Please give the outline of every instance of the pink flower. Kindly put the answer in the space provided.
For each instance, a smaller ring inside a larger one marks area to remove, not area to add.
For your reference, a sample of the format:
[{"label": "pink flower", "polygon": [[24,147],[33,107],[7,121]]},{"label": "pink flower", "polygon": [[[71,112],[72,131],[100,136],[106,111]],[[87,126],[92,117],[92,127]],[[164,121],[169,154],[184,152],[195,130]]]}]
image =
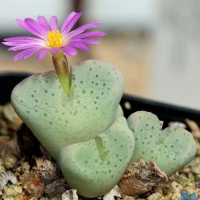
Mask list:
[{"label": "pink flower", "polygon": [[89,49],[88,45],[91,44],[95,45],[99,44],[99,41],[90,38],[101,37],[105,35],[105,33],[100,31],[95,31],[85,32],[85,30],[96,27],[103,22],[93,22],[83,25],[75,30],[70,32],[70,31],[79,18],[81,17],[82,13],[72,12],[66,19],[63,24],[59,32],[57,25],[58,24],[56,16],[52,16],[50,20],[50,26],[45,17],[39,15],[36,21],[30,18],[26,18],[24,21],[19,19],[16,20],[19,25],[24,29],[38,37],[21,36],[9,38],[5,38],[3,44],[9,46],[10,46],[9,51],[21,51],[13,59],[14,61],[18,60],[22,58],[26,59],[38,51],[37,58],[39,60],[43,59],[49,51],[53,54],[57,54],[61,50],[66,54],[70,56],[75,56],[77,52],[75,49],[78,49],[88,51]]}]

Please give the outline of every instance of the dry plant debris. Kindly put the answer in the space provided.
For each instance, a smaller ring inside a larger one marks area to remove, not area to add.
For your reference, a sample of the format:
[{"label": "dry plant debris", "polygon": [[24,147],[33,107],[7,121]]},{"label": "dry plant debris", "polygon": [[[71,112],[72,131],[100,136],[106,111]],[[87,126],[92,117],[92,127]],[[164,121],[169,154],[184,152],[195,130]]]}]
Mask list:
[{"label": "dry plant debris", "polygon": [[152,186],[157,186],[162,183],[168,181],[168,178],[166,174],[162,171],[159,168],[154,162],[146,162],[141,158],[134,163],[129,166],[126,171],[124,175],[118,184],[119,187],[122,194],[131,195],[141,194],[145,193],[149,191],[154,187]]},{"label": "dry plant debris", "polygon": [[[9,200],[34,200],[38,199],[45,200],[84,200],[86,199],[76,194],[76,190],[72,190],[68,185],[64,179],[57,163],[40,144],[27,127],[26,127],[15,113],[10,104],[0,106],[0,179],[2,176],[4,180],[0,182],[0,199]],[[187,192],[191,195],[194,191],[199,199],[200,197],[200,129],[196,123],[186,118],[186,124],[189,126],[197,144],[198,150],[197,154],[193,161],[179,171],[179,175],[176,174],[172,177],[167,177],[164,172],[160,171],[155,162],[145,162],[142,158],[128,168],[118,185],[119,187],[115,187],[112,191],[103,197],[96,198],[96,200],[100,199],[111,200],[115,199],[134,200],[179,200],[181,192]],[[170,124],[173,126],[183,126],[185,125],[177,122]],[[129,187],[124,185],[125,182],[134,187]],[[132,190],[140,191],[135,193]]]}]

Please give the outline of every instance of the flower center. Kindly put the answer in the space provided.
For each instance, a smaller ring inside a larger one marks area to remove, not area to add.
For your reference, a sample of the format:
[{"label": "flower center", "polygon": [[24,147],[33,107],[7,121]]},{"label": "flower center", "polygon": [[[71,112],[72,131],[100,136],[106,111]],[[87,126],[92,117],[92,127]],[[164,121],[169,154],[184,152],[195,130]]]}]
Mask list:
[{"label": "flower center", "polygon": [[62,38],[63,36],[59,31],[58,29],[56,32],[53,30],[52,31],[48,31],[47,33],[48,35],[47,40],[49,43],[50,47],[58,47],[62,46]]}]

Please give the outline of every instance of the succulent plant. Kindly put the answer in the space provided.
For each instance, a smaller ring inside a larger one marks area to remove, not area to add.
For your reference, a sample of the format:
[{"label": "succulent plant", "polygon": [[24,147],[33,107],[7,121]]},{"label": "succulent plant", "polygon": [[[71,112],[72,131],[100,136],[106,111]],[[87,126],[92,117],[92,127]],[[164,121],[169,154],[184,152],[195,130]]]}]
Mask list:
[{"label": "succulent plant", "polygon": [[101,133],[114,122],[119,103],[123,93],[123,78],[118,68],[113,65],[102,61],[89,60],[72,66],[72,76],[70,93],[68,97],[62,87],[54,71],[41,74],[37,74],[27,78],[15,87],[12,93],[11,100],[13,106],[20,118],[24,121],[34,134],[54,158],[56,158],[59,151],[65,145],[89,140]]},{"label": "succulent plant", "polygon": [[[48,52],[51,52],[55,71],[46,72],[33,75],[24,80],[15,87],[12,92],[11,99],[13,107],[16,112],[46,149],[58,162],[63,174],[72,189],[76,189],[79,195],[91,198],[103,195],[110,191],[120,180],[129,165],[142,157],[146,161],[153,161],[153,166],[157,166],[169,176],[186,164],[193,158],[196,152],[196,145],[192,136],[185,129],[168,128],[161,131],[162,125],[155,115],[143,111],[132,114],[127,121],[123,116],[123,111],[119,104],[123,94],[124,84],[123,76],[118,68],[112,64],[106,62],[95,60],[88,60],[69,67],[65,54],[72,56],[76,55],[76,49],[89,51],[88,44],[99,44],[99,42],[89,38],[105,36],[105,32],[97,31],[84,32],[86,30],[97,26],[102,22],[94,22],[86,24],[78,28],[71,32],[69,32],[83,13],[78,13],[72,12],[65,21],[60,31],[57,29],[57,19],[54,15],[48,24],[47,20],[42,16],[38,16],[37,21],[27,18],[23,21],[18,19],[17,22],[23,28],[38,37],[37,38],[24,36],[4,39],[3,44],[10,46],[9,50],[20,51],[12,60],[17,60],[21,58],[27,58],[39,50],[37,57],[39,61],[44,58]],[[35,177],[35,174],[29,174],[25,172],[22,180],[24,187],[29,188],[27,184],[27,177]],[[44,192],[43,183],[42,185],[39,196]],[[36,177],[38,184],[41,179]],[[155,174],[153,170],[148,174]],[[27,190],[30,194],[33,192]]]},{"label": "succulent plant", "polygon": [[175,127],[171,128],[169,127],[163,130],[162,131],[162,126],[163,122],[159,121],[156,115],[145,111],[138,111],[129,116],[127,120],[129,127],[132,131],[135,137],[136,143],[133,155],[130,162],[135,162],[138,158],[142,157],[146,161],[154,161],[162,171],[164,171],[169,177],[192,160],[195,155],[197,151],[196,144],[191,133],[184,129]]}]

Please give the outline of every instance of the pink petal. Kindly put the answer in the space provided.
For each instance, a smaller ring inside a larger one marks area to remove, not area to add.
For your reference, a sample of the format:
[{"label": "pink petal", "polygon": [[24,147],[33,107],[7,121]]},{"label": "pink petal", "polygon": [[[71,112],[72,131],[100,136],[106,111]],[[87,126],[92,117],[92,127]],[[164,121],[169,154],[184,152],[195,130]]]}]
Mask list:
[{"label": "pink petal", "polygon": [[48,49],[42,49],[37,55],[37,59],[40,60],[41,60],[46,56],[49,51]]},{"label": "pink petal", "polygon": [[51,29],[45,17],[43,16],[38,16],[37,20],[39,25],[44,28],[45,31],[50,31]]},{"label": "pink petal", "polygon": [[91,44],[96,45],[100,44],[100,42],[96,40],[90,39],[73,39],[69,42],[73,42],[85,44]]},{"label": "pink petal", "polygon": [[58,48],[51,48],[51,52],[54,54],[57,54],[60,49],[60,47]]},{"label": "pink petal", "polygon": [[38,32],[33,29],[25,22],[19,19],[16,19],[16,21],[22,28],[35,35],[39,37],[41,37],[41,36]]},{"label": "pink petal", "polygon": [[56,16],[52,16],[50,20],[51,29],[55,31],[57,31],[57,23],[58,25],[57,17]]},{"label": "pink petal", "polygon": [[82,12],[78,13],[74,12],[72,12],[66,19],[63,24],[60,32],[65,36],[66,36],[78,20],[81,16],[82,14]]},{"label": "pink petal", "polygon": [[26,18],[25,21],[29,27],[30,27],[37,32],[40,36],[40,37],[45,38],[47,37],[47,33],[44,28],[39,25],[36,21],[30,18]]},{"label": "pink petal", "polygon": [[5,40],[3,41],[15,43],[22,42],[26,42],[26,43],[31,41],[32,42],[42,42],[44,41],[38,38],[26,36],[17,36],[19,37],[14,37],[2,39]]},{"label": "pink petal", "polygon": [[70,47],[82,50],[87,51],[89,51],[90,48],[84,44],[80,43],[69,43],[68,47]]},{"label": "pink petal", "polygon": [[68,55],[71,56],[75,56],[77,53],[75,49],[70,47],[62,47],[64,48],[60,48]]},{"label": "pink petal", "polygon": [[31,49],[27,49],[22,51],[15,56],[13,58],[14,61],[18,60],[22,58],[26,59],[39,50],[41,49],[39,48],[29,48]]},{"label": "pink petal", "polygon": [[87,29],[93,28],[98,26],[98,25],[102,23],[103,22],[93,22],[91,23],[90,23],[83,25],[80,27],[69,33],[68,38],[69,39],[70,39],[82,33]]},{"label": "pink petal", "polygon": [[41,45],[42,44],[34,43],[36,44],[32,43],[28,43],[24,44],[20,44],[10,48],[8,48],[8,51],[17,51],[25,49],[34,48],[42,48]]},{"label": "pink petal", "polygon": [[89,32],[83,33],[72,38],[74,39],[78,39],[92,37],[101,37],[106,35],[106,33],[101,31],[93,31]]}]

